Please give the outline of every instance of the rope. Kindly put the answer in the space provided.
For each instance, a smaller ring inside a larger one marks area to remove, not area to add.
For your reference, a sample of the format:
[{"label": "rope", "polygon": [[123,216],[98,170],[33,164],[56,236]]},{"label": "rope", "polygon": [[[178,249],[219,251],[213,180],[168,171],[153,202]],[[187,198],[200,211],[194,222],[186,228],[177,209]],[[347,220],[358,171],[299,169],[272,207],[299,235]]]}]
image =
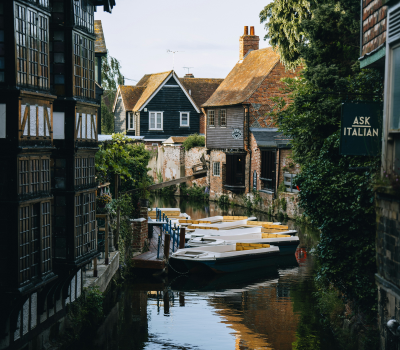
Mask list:
[{"label": "rope", "polygon": [[167,263],[167,264],[172,270],[181,275],[185,275],[189,273],[189,269],[187,272],[183,272],[183,273],[178,271],[172,267],[172,266],[169,262],[168,260]]}]

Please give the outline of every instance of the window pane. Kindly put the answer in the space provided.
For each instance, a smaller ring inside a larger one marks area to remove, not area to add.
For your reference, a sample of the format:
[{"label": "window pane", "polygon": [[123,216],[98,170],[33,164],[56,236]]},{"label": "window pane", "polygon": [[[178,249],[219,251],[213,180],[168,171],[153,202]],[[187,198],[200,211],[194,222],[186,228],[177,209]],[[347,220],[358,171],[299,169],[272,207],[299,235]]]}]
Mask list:
[{"label": "window pane", "polygon": [[162,122],[161,113],[157,113],[157,129],[161,129],[162,125],[161,127]]},{"label": "window pane", "polygon": [[393,50],[393,63],[392,61],[393,72],[391,104],[391,112],[390,129],[400,129],[400,47],[398,47]]},{"label": "window pane", "polygon": [[151,113],[150,116],[150,128],[154,129],[155,127],[155,113]]},{"label": "window pane", "polygon": [[182,116],[182,122],[181,120],[182,125],[188,125],[188,115],[187,113],[183,113]]}]

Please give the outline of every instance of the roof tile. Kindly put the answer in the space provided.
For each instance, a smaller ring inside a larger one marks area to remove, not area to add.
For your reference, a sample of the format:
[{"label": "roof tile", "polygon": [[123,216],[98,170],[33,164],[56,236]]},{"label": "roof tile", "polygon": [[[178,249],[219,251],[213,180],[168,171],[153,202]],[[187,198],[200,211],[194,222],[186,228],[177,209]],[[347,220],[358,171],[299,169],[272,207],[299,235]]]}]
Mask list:
[{"label": "roof tile", "polygon": [[95,53],[100,54],[107,54],[107,50],[103,31],[101,20],[96,20],[94,21],[95,39]]}]

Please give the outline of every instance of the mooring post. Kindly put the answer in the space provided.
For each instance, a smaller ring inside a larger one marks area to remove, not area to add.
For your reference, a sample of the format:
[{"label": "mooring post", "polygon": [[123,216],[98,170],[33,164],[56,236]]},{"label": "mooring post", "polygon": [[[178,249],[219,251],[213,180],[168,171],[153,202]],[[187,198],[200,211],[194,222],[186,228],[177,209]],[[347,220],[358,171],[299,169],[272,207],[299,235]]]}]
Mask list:
[{"label": "mooring post", "polygon": [[164,314],[169,314],[169,309],[170,305],[169,304],[169,293],[167,288],[165,291],[164,289]]},{"label": "mooring post", "polygon": [[170,236],[169,234],[165,234],[164,241],[164,257],[167,262],[168,262],[169,258],[170,241]]},{"label": "mooring post", "polygon": [[156,221],[160,221],[158,219],[158,209],[156,206]]},{"label": "mooring post", "polygon": [[108,215],[106,215],[105,220],[105,265],[108,265],[109,263],[109,240],[108,223]]},{"label": "mooring post", "polygon": [[184,308],[185,304],[184,292],[179,292],[179,304],[182,308],[183,306]]},{"label": "mooring post", "polygon": [[159,234],[158,237],[157,253],[157,259],[159,259],[160,248],[161,242],[161,234]]},{"label": "mooring post", "polygon": [[98,276],[97,263],[97,257],[95,257],[93,263],[93,277],[97,277]]},{"label": "mooring post", "polygon": [[185,227],[181,227],[180,231],[180,235],[179,248],[182,249],[185,247],[185,237],[186,229]]}]

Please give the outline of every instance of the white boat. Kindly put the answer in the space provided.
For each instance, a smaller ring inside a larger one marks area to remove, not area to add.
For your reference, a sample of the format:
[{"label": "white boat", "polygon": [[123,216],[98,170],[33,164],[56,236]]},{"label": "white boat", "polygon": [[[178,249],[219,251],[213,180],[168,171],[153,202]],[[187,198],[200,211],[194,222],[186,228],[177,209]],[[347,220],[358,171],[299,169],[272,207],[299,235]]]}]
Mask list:
[{"label": "white boat", "polygon": [[240,242],[240,243],[263,244],[270,244],[279,247],[281,255],[294,254],[300,242],[299,237],[295,236],[291,236],[280,234],[272,234],[255,233],[253,234],[238,235],[228,236],[206,236],[193,238],[187,243],[191,248],[198,247],[204,247],[224,245],[234,244]]},{"label": "white boat", "polygon": [[[233,244],[195,248],[190,248],[180,249],[170,257],[170,264],[184,265],[189,272],[200,272],[209,269],[215,272],[220,273],[233,272],[247,270],[255,268],[261,268],[275,264],[277,259],[280,255],[279,247],[262,244],[249,244],[237,242]],[[182,267],[179,268],[182,272]]]}]

